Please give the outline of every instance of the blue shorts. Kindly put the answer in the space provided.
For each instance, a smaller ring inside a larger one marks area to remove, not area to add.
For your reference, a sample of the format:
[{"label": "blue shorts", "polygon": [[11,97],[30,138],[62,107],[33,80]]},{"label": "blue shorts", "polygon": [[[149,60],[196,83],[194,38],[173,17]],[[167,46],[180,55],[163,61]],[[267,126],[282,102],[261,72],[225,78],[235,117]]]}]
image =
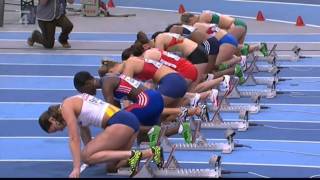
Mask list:
[{"label": "blue shorts", "polygon": [[135,132],[139,131],[140,126],[139,122],[137,118],[133,113],[125,111],[126,110],[120,110],[120,111],[116,113],[108,120],[107,125],[108,126],[110,126],[114,124],[122,124],[132,128],[134,131]]},{"label": "blue shorts", "polygon": [[187,91],[187,83],[186,81],[182,76],[177,73],[170,73],[163,77],[160,81],[158,87],[159,92],[163,95],[168,97],[175,98],[181,98],[184,96]]},{"label": "blue shorts", "polygon": [[225,43],[231,44],[237,48],[238,46],[238,42],[236,38],[232,35],[229,33],[227,34],[223,37],[223,38],[219,40],[219,46],[220,46]]},{"label": "blue shorts", "polygon": [[144,91],[144,92],[147,96],[147,102],[145,106],[142,106],[136,103],[126,107],[126,110],[135,114],[139,121],[141,125],[148,126],[152,126],[157,124],[161,121],[159,119],[164,107],[164,104],[162,96],[160,92],[156,90],[150,89],[149,89]]}]

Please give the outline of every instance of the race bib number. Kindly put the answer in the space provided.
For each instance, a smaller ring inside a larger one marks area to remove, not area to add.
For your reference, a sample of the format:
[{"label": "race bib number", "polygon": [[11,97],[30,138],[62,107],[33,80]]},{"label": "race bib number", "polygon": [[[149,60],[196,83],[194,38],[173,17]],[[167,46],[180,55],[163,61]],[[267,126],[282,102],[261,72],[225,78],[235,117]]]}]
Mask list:
[{"label": "race bib number", "polygon": [[90,95],[89,95],[85,98],[86,100],[87,101],[91,103],[91,104],[98,105],[102,105],[107,104],[103,101],[102,100]]},{"label": "race bib number", "polygon": [[149,59],[145,59],[145,62],[152,64],[157,68],[159,69],[163,64],[160,62]]},{"label": "race bib number", "polygon": [[140,82],[130,77],[124,75],[120,75],[120,78],[127,82],[128,83],[135,88],[137,88],[142,84]]}]

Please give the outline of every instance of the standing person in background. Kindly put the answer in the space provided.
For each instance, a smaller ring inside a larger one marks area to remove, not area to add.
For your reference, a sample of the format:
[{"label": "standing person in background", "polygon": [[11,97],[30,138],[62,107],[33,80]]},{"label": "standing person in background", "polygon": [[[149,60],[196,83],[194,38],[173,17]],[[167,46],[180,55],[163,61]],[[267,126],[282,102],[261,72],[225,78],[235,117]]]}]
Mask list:
[{"label": "standing person in background", "polygon": [[58,40],[64,48],[71,48],[70,44],[68,43],[69,35],[73,28],[73,24],[66,16],[66,10],[67,2],[72,4],[75,0],[39,0],[37,11],[37,16],[38,22],[41,32],[37,30],[34,30],[31,36],[27,41],[28,45],[33,46],[34,42],[41,44],[46,48],[50,49],[54,47],[55,35],[55,30],[57,26],[62,28],[62,31],[60,35]]}]

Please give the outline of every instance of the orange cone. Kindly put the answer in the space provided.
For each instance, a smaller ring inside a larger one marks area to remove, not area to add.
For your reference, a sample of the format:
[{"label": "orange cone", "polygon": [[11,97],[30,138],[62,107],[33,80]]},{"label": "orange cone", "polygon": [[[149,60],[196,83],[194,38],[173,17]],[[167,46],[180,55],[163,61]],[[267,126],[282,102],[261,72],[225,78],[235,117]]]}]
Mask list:
[{"label": "orange cone", "polygon": [[298,17],[296,21],[296,26],[304,26],[305,25],[301,16],[298,16]]},{"label": "orange cone", "polygon": [[258,21],[265,21],[265,19],[262,13],[262,11],[258,11],[258,13],[256,19]]},{"label": "orange cone", "polygon": [[107,5],[109,9],[110,8],[115,8],[115,6],[113,2],[113,0],[109,0]]},{"label": "orange cone", "polygon": [[186,11],[183,5],[181,4],[180,3],[179,10],[179,14],[182,14]]}]

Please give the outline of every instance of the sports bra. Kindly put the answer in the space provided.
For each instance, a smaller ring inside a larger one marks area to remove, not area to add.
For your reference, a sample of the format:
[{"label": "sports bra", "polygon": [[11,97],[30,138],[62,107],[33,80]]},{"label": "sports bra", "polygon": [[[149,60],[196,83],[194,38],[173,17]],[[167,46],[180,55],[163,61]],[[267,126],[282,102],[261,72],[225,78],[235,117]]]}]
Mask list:
[{"label": "sports bra", "polygon": [[168,35],[172,37],[170,42],[169,43],[166,48],[167,49],[170,47],[183,42],[183,38],[182,40],[180,34],[172,33],[167,33]]}]

